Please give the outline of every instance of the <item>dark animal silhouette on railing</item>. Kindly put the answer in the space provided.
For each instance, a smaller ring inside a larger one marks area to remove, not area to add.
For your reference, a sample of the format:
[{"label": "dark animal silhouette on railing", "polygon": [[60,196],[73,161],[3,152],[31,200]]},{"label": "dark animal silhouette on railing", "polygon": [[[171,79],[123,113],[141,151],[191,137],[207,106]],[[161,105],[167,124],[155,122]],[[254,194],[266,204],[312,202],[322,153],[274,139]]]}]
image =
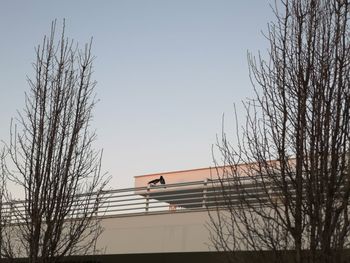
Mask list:
[{"label": "dark animal silhouette on railing", "polygon": [[151,181],[148,182],[149,185],[157,185],[155,184],[159,183],[164,185],[166,183],[164,177],[163,179],[163,175],[162,177],[161,175],[159,179],[155,179]]}]

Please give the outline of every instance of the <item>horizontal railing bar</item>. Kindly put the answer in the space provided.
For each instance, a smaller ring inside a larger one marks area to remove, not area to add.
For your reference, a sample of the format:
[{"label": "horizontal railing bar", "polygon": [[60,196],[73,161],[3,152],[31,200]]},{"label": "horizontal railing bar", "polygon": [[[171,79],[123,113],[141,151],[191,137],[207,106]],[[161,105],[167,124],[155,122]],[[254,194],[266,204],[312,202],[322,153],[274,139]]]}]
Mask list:
[{"label": "horizontal railing bar", "polygon": [[[273,183],[268,181],[264,182],[260,176],[228,180],[210,179],[206,181],[198,181],[170,184],[151,186],[110,190],[93,193],[76,195],[77,200],[75,200],[68,215],[73,218],[77,218],[84,214],[93,212],[97,215],[113,215],[113,213],[123,214],[127,214],[133,211],[139,211],[144,213],[161,211],[163,212],[169,210],[169,205],[176,205],[178,210],[189,210],[204,206],[223,206],[230,204],[245,205],[241,200],[243,195],[246,199],[245,201],[252,204],[261,201],[268,203],[271,198],[279,198],[280,188]],[[2,204],[2,212],[3,216],[10,220],[25,221],[27,209],[24,200],[16,200]],[[92,212],[97,206],[98,210]],[[293,191],[288,192],[293,196]]]}]

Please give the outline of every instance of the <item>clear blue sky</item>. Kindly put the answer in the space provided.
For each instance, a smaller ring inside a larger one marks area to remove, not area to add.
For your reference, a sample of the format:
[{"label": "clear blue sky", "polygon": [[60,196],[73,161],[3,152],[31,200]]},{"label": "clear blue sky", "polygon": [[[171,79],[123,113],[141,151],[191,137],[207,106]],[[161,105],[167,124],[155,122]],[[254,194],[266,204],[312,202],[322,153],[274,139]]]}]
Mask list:
[{"label": "clear blue sky", "polygon": [[267,43],[261,33],[266,30],[268,22],[273,19],[268,0],[126,0],[96,1],[86,0],[34,1],[0,0],[0,124],[0,140],[8,140],[10,121],[24,105],[24,93],[28,88],[26,76],[33,76],[34,48],[49,31],[51,21],[66,19],[66,35],[83,44],[94,36],[93,52],[96,57],[94,78],[98,83],[96,91],[100,101],[96,106],[93,125],[97,129],[98,139],[95,147],[104,149],[103,169],[113,177],[110,187],[115,188],[133,186],[133,176],[150,173],[213,166],[211,148],[221,130],[221,117],[224,112],[228,124],[232,122],[233,104],[253,95],[252,88],[249,80],[246,55],[248,50],[256,54],[258,50],[266,51]]}]

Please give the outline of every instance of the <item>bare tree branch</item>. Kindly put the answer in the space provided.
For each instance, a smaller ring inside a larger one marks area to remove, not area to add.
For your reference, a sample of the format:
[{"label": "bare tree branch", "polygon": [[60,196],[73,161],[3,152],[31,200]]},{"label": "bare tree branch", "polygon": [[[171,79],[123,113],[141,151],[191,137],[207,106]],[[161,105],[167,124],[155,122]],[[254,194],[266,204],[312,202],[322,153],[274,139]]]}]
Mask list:
[{"label": "bare tree branch", "polygon": [[60,38],[56,42],[56,20],[51,25],[50,35],[44,37],[43,43],[36,48],[36,61],[33,65],[35,76],[28,79],[29,91],[25,95],[25,107],[11,126],[11,140],[7,148],[14,170],[6,169],[8,178],[20,186],[24,192],[25,199],[23,203],[24,211],[14,205],[13,215],[18,223],[14,228],[16,233],[8,242],[8,249],[15,253],[14,246],[19,246],[21,250],[20,254],[13,255],[28,257],[29,262],[57,262],[64,256],[75,254],[85,254],[94,248],[94,243],[101,232],[98,219],[95,215],[100,207],[100,200],[107,182],[105,175],[101,171],[101,162],[102,152],[94,150],[93,145],[96,138],[95,132],[91,131],[92,111],[96,103],[94,90],[97,83],[92,79],[93,65],[93,57],[91,53],[92,41],[84,46],[82,50],[71,40],[65,37],[65,28],[64,23]]},{"label": "bare tree branch", "polygon": [[350,49],[349,0],[284,0],[274,7],[275,22],[269,24],[268,31],[265,35],[270,44],[267,61],[261,56],[255,57],[249,54],[250,74],[256,93],[256,99],[245,104],[247,116],[243,134],[237,146],[231,147],[224,132],[218,146],[226,169],[221,178],[221,191],[226,201],[212,218],[214,245],[220,250],[233,252],[238,250],[271,251],[276,255],[276,262],[282,262],[282,251],[291,250],[294,255],[294,262],[342,262],[342,250],[349,247],[349,214],[348,210],[350,190],[349,170],[350,98]]}]

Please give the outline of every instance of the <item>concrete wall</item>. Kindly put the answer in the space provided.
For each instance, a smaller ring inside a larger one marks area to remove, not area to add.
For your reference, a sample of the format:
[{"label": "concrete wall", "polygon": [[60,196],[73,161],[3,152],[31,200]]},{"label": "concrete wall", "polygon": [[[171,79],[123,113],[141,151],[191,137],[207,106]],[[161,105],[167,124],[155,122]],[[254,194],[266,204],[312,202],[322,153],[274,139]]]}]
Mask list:
[{"label": "concrete wall", "polygon": [[105,250],[103,254],[151,253],[182,252],[191,252],[210,251],[209,247],[210,243],[209,238],[209,232],[206,227],[207,222],[209,222],[207,211],[201,211],[197,212],[169,213],[162,214],[146,215],[119,217],[103,218],[102,223],[104,231],[98,242],[98,247]]}]

